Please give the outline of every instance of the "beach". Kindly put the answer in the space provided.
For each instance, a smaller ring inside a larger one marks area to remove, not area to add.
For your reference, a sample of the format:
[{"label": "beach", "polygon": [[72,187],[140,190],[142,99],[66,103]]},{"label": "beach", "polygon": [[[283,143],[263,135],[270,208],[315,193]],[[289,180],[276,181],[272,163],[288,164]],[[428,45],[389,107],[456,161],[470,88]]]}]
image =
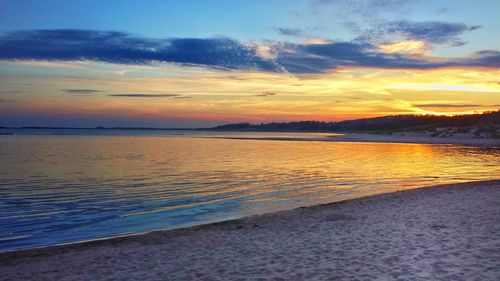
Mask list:
[{"label": "beach", "polygon": [[110,239],[12,252],[0,253],[0,280],[261,280],[499,280],[500,273],[500,180],[427,187],[272,213],[217,223]]}]

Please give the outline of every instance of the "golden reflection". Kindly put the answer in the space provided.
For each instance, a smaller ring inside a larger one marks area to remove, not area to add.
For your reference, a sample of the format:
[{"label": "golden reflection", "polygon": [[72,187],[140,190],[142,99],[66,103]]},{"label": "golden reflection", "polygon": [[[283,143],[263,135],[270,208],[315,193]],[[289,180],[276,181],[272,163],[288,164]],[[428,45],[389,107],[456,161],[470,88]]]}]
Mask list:
[{"label": "golden reflection", "polygon": [[[439,145],[248,140],[202,138],[185,136],[148,136],[136,131],[133,136],[11,136],[0,139],[1,167],[0,184],[5,204],[22,204],[5,208],[1,218],[13,236],[21,236],[25,225],[49,233],[59,232],[76,241],[119,234],[191,225],[298,207],[435,184],[492,179],[500,173],[500,150],[493,148]],[[24,242],[38,244],[37,236]],[[233,133],[227,136],[239,136]],[[248,137],[248,133],[240,135]]]}]

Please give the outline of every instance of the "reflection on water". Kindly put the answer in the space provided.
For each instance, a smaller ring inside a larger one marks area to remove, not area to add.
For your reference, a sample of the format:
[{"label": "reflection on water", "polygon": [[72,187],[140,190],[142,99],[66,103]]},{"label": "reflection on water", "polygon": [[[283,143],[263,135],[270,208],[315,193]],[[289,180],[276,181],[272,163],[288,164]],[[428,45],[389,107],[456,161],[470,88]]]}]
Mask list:
[{"label": "reflection on water", "polygon": [[387,144],[247,140],[194,138],[189,135],[129,135],[118,136],[8,136],[0,138],[0,250],[14,249],[100,238],[129,233],[177,227],[214,221],[379,193],[442,183],[494,179],[500,176],[500,149],[448,145]]}]

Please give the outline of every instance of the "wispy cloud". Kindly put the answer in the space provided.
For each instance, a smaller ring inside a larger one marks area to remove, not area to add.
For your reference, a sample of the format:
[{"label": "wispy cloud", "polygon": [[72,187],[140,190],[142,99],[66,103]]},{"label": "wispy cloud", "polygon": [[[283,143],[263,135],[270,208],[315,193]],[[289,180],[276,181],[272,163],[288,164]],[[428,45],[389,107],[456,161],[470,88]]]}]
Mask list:
[{"label": "wispy cloud", "polygon": [[329,6],[334,10],[345,15],[353,15],[357,16],[362,17],[368,20],[376,17],[380,14],[389,11],[397,11],[411,3],[417,0],[313,0],[312,2],[315,7],[320,7],[324,9],[324,6]]},{"label": "wispy cloud", "polygon": [[420,40],[431,43],[438,44],[447,44],[455,46],[465,45],[465,42],[459,37],[466,32],[476,30],[482,26],[469,26],[462,23],[437,22],[435,21],[422,22],[400,21],[396,22],[390,22],[387,27],[387,33],[394,35],[398,35],[404,38],[412,40]]},{"label": "wispy cloud", "polygon": [[78,94],[89,95],[101,92],[103,91],[91,89],[62,89],[62,91],[63,91],[70,94]]},{"label": "wispy cloud", "polygon": [[174,94],[151,94],[135,93],[132,93],[128,94],[111,94],[107,96],[118,97],[125,97],[144,98],[153,98],[172,97],[179,97],[182,95]]},{"label": "wispy cloud", "polygon": [[264,97],[274,96],[277,94],[274,92],[264,92],[259,94],[258,94],[255,96]]},{"label": "wispy cloud", "polygon": [[462,23],[433,21],[427,21],[417,22],[404,20],[402,21],[384,21],[365,27],[355,22],[347,22],[343,25],[353,33],[358,35],[355,41],[364,43],[379,44],[398,42],[406,40],[411,41],[420,41],[430,46],[435,45],[461,46],[467,43],[460,37],[466,33],[481,28],[481,25],[470,26]]},{"label": "wispy cloud", "polygon": [[417,107],[426,108],[462,108],[479,107],[483,107],[483,105],[475,104],[414,104],[413,106]]},{"label": "wispy cloud", "polygon": [[278,27],[280,28],[275,28],[276,32],[280,34],[280,35],[293,36],[302,36],[304,31],[303,29],[297,28],[290,28]]},{"label": "wispy cloud", "polygon": [[23,93],[26,91],[18,90],[0,90],[0,94],[14,94]]}]

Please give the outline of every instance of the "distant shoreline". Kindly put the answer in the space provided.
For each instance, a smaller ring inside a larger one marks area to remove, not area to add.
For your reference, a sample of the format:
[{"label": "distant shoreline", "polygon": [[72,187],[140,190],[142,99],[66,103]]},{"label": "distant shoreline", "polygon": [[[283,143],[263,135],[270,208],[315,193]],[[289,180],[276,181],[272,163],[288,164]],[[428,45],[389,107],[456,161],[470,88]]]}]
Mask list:
[{"label": "distant shoreline", "polygon": [[471,134],[462,134],[458,136],[451,136],[447,137],[439,136],[431,136],[417,133],[407,132],[393,132],[389,134],[385,133],[339,132],[298,131],[261,131],[239,130],[190,129],[180,129],[140,128],[71,128],[32,127],[28,128],[4,128],[5,132],[0,131],[0,135],[11,136],[16,134],[8,131],[8,129],[23,130],[28,130],[32,129],[39,130],[71,130],[120,131],[190,131],[208,132],[231,133],[281,133],[285,134],[293,133],[328,134],[328,136],[322,137],[290,137],[286,136],[268,137],[254,137],[250,136],[246,137],[234,136],[193,136],[201,138],[214,138],[243,140],[261,140],[284,141],[320,141],[343,142],[387,143],[433,144],[452,144],[476,146],[496,147],[500,147],[500,139],[496,138],[475,137]]},{"label": "distant shoreline", "polygon": [[442,137],[418,136],[400,136],[397,134],[390,135],[362,133],[351,133],[332,133],[331,135],[324,137],[261,137],[255,137],[221,136],[208,136],[202,138],[215,138],[241,140],[260,140],[283,141],[312,141],[335,142],[349,142],[372,143],[396,143],[419,144],[452,144],[476,146],[495,147],[500,147],[500,139],[482,138],[470,138]]},{"label": "distant shoreline", "polygon": [[249,278],[270,277],[292,279],[300,275],[307,279],[310,274],[323,278],[337,276],[341,279],[350,277],[391,279],[397,277],[440,280],[452,280],[457,273],[464,280],[478,277],[482,280],[494,280],[500,273],[497,249],[491,247],[498,244],[500,237],[497,214],[500,195],[500,180],[434,186],[377,195],[249,217],[216,223],[103,240],[12,252],[0,253],[0,275],[8,279],[37,280],[41,279],[62,280],[97,280],[130,278],[148,280],[161,276],[179,280],[190,279],[194,271],[204,278],[230,280],[238,276]]},{"label": "distant shoreline", "polygon": [[36,126],[32,127],[26,126],[28,127],[0,127],[0,130],[27,130],[164,130],[168,131],[170,130],[197,131],[202,131],[208,129],[200,128],[165,128],[143,127],[38,127]]},{"label": "distant shoreline", "polygon": [[[212,131],[279,132],[381,132],[414,131],[430,130],[437,134],[445,128],[454,128],[456,132],[460,132],[474,130],[476,134],[485,134],[498,135],[500,120],[500,110],[476,114],[448,116],[434,115],[393,115],[349,120],[325,122],[326,121],[306,121],[276,122],[255,124],[249,123],[230,123],[213,127],[183,128],[172,128],[129,126],[119,126],[107,127],[100,125],[93,127],[73,127],[33,126],[0,126],[0,129],[56,129],[119,130],[189,130]],[[445,133],[454,133],[448,131]]]},{"label": "distant shoreline", "polygon": [[396,134],[390,135],[371,134],[359,133],[349,133],[339,136],[332,136],[328,141],[343,142],[369,142],[392,143],[403,143],[426,144],[456,144],[478,146],[500,147],[500,139],[484,138],[456,137],[441,137],[419,136],[418,135],[408,136],[404,135],[400,136]]}]

